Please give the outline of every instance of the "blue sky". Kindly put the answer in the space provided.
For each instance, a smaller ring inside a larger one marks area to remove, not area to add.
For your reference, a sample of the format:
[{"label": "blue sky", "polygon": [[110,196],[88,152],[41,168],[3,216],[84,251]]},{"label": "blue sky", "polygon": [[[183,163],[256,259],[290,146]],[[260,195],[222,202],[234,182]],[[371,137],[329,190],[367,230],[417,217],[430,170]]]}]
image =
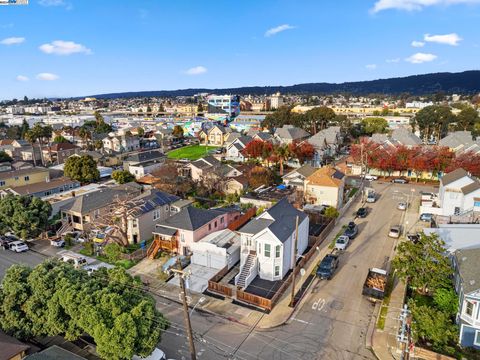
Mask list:
[{"label": "blue sky", "polygon": [[372,79],[442,71],[460,71],[480,68],[480,0],[242,0],[236,2],[221,0],[30,0],[29,6],[0,6],[0,100],[26,96],[32,97],[77,96],[112,92],[172,89],[195,87],[228,87],[254,85],[286,85],[309,82],[340,82]]}]

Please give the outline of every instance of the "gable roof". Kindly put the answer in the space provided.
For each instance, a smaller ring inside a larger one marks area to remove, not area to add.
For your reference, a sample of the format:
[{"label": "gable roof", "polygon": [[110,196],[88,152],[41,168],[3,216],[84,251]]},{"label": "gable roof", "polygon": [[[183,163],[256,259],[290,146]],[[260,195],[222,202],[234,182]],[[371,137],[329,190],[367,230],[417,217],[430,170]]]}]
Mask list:
[{"label": "gable roof", "polygon": [[1,360],[5,359],[5,360],[14,358],[18,355],[27,350],[31,347],[10,336],[9,336],[2,331],[0,331],[0,345],[1,351],[0,358]]},{"label": "gable roof", "polygon": [[438,145],[440,146],[444,146],[455,149],[456,148],[460,147],[460,146],[469,144],[473,142],[473,137],[470,131],[457,131],[449,133],[446,137],[445,137],[439,141]]},{"label": "gable roof", "polygon": [[198,208],[190,206],[189,207],[183,208],[180,212],[162,221],[157,225],[170,228],[192,231],[195,231],[211,221],[222,214],[220,212]]},{"label": "gable roof", "polygon": [[141,163],[150,161],[163,158],[166,156],[162,151],[158,150],[152,150],[150,151],[140,152],[130,156],[123,161],[137,163]]},{"label": "gable roof", "polygon": [[465,195],[469,194],[475,191],[480,189],[480,184],[478,181],[474,180],[473,182],[461,188],[462,193]]},{"label": "gable roof", "polygon": [[310,136],[310,134],[304,130],[300,128],[290,125],[284,125],[283,127],[279,128],[276,129],[275,134],[278,137],[282,139],[289,140],[296,140],[305,138],[309,136]]},{"label": "gable roof", "polygon": [[295,230],[297,215],[299,218],[299,224],[308,216],[301,211],[298,210],[289,203],[286,197],[283,198],[273,206],[258,217],[256,219],[252,220],[239,230],[240,233],[256,234],[267,228],[283,243],[290,237]]},{"label": "gable roof", "polygon": [[463,284],[464,293],[467,294],[477,290],[480,288],[480,268],[477,266],[480,261],[480,248],[476,248],[472,249],[464,249],[455,251],[456,262],[458,269],[459,274],[462,280]]},{"label": "gable roof", "polygon": [[341,184],[345,174],[336,169],[332,167],[327,166],[317,170],[311,175],[307,177],[308,185],[312,185],[332,187],[336,187],[338,188]]},{"label": "gable roof", "polygon": [[446,174],[442,176],[441,180],[440,180],[443,186],[445,186],[454,182],[464,177],[469,176],[468,172],[462,168],[459,168]]},{"label": "gable roof", "polygon": [[416,135],[414,134],[409,130],[404,127],[400,127],[394,130],[393,131],[391,137],[395,140],[399,142],[403,145],[409,146],[413,146],[422,144],[422,140]]},{"label": "gable roof", "polygon": [[298,173],[304,177],[306,178],[310,176],[318,170],[318,169],[308,164],[306,164],[293,171]]},{"label": "gable roof", "polygon": [[28,195],[37,193],[43,191],[54,189],[63,185],[80,185],[80,182],[71,179],[66,177],[62,177],[53,179],[48,182],[42,182],[25,185],[14,187],[10,187],[10,189],[19,195]]},{"label": "gable roof", "polygon": [[273,138],[271,134],[267,132],[258,132],[252,137],[254,138],[258,138],[263,141],[268,141],[272,139]]}]

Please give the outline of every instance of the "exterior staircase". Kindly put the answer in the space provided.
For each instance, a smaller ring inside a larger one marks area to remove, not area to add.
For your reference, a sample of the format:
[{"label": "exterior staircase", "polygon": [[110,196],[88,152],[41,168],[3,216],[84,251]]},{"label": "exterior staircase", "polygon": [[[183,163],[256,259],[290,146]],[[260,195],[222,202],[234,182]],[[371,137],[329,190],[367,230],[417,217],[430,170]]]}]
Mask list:
[{"label": "exterior staircase", "polygon": [[256,256],[257,255],[249,254],[243,266],[237,281],[237,286],[244,288],[246,287],[246,280],[249,275],[251,272],[252,267],[255,265],[256,261]]},{"label": "exterior staircase", "polygon": [[155,239],[149,247],[147,251],[147,257],[152,260],[153,260],[160,249],[161,248],[161,244],[159,240]]},{"label": "exterior staircase", "polygon": [[71,222],[67,221],[66,221],[64,222],[63,222],[62,226],[57,230],[56,235],[58,237],[60,237],[66,232],[73,229]]}]

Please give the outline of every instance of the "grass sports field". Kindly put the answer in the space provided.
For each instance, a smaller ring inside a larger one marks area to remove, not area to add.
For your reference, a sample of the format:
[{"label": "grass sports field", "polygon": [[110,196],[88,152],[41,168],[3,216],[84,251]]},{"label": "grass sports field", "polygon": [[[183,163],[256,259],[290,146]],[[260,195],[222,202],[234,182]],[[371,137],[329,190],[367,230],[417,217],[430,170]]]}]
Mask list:
[{"label": "grass sports field", "polygon": [[181,148],[173,150],[167,153],[167,157],[171,159],[183,159],[196,160],[202,157],[207,155],[210,150],[217,149],[213,146],[207,146],[207,147],[199,145],[191,145],[193,146],[188,146]]}]

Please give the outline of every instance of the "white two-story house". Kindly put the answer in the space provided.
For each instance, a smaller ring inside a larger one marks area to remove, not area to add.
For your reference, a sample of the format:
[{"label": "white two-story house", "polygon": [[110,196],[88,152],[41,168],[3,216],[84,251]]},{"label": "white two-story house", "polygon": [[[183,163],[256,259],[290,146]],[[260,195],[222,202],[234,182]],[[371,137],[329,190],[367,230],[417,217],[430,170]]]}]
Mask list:
[{"label": "white two-story house", "polygon": [[455,289],[459,298],[459,304],[457,316],[457,323],[460,329],[459,340],[460,345],[464,347],[472,347],[480,351],[480,270],[478,266],[480,262],[480,248],[467,249],[457,250],[453,258]]},{"label": "white two-story house", "polygon": [[440,181],[439,192],[439,206],[441,209],[440,215],[450,216],[455,215],[462,215],[475,210],[480,210],[480,181],[472,176],[466,171],[460,168],[453,171],[443,176]]},{"label": "white two-story house", "polygon": [[[272,207],[248,223],[239,230],[241,237],[240,272],[235,279],[236,285],[245,289],[257,276],[262,280],[275,281],[283,279],[289,271],[294,268],[299,255],[303,254],[308,245],[309,217],[304,213],[296,209],[284,198]],[[294,258],[294,253],[296,226],[296,218],[298,217],[297,260]]]}]

